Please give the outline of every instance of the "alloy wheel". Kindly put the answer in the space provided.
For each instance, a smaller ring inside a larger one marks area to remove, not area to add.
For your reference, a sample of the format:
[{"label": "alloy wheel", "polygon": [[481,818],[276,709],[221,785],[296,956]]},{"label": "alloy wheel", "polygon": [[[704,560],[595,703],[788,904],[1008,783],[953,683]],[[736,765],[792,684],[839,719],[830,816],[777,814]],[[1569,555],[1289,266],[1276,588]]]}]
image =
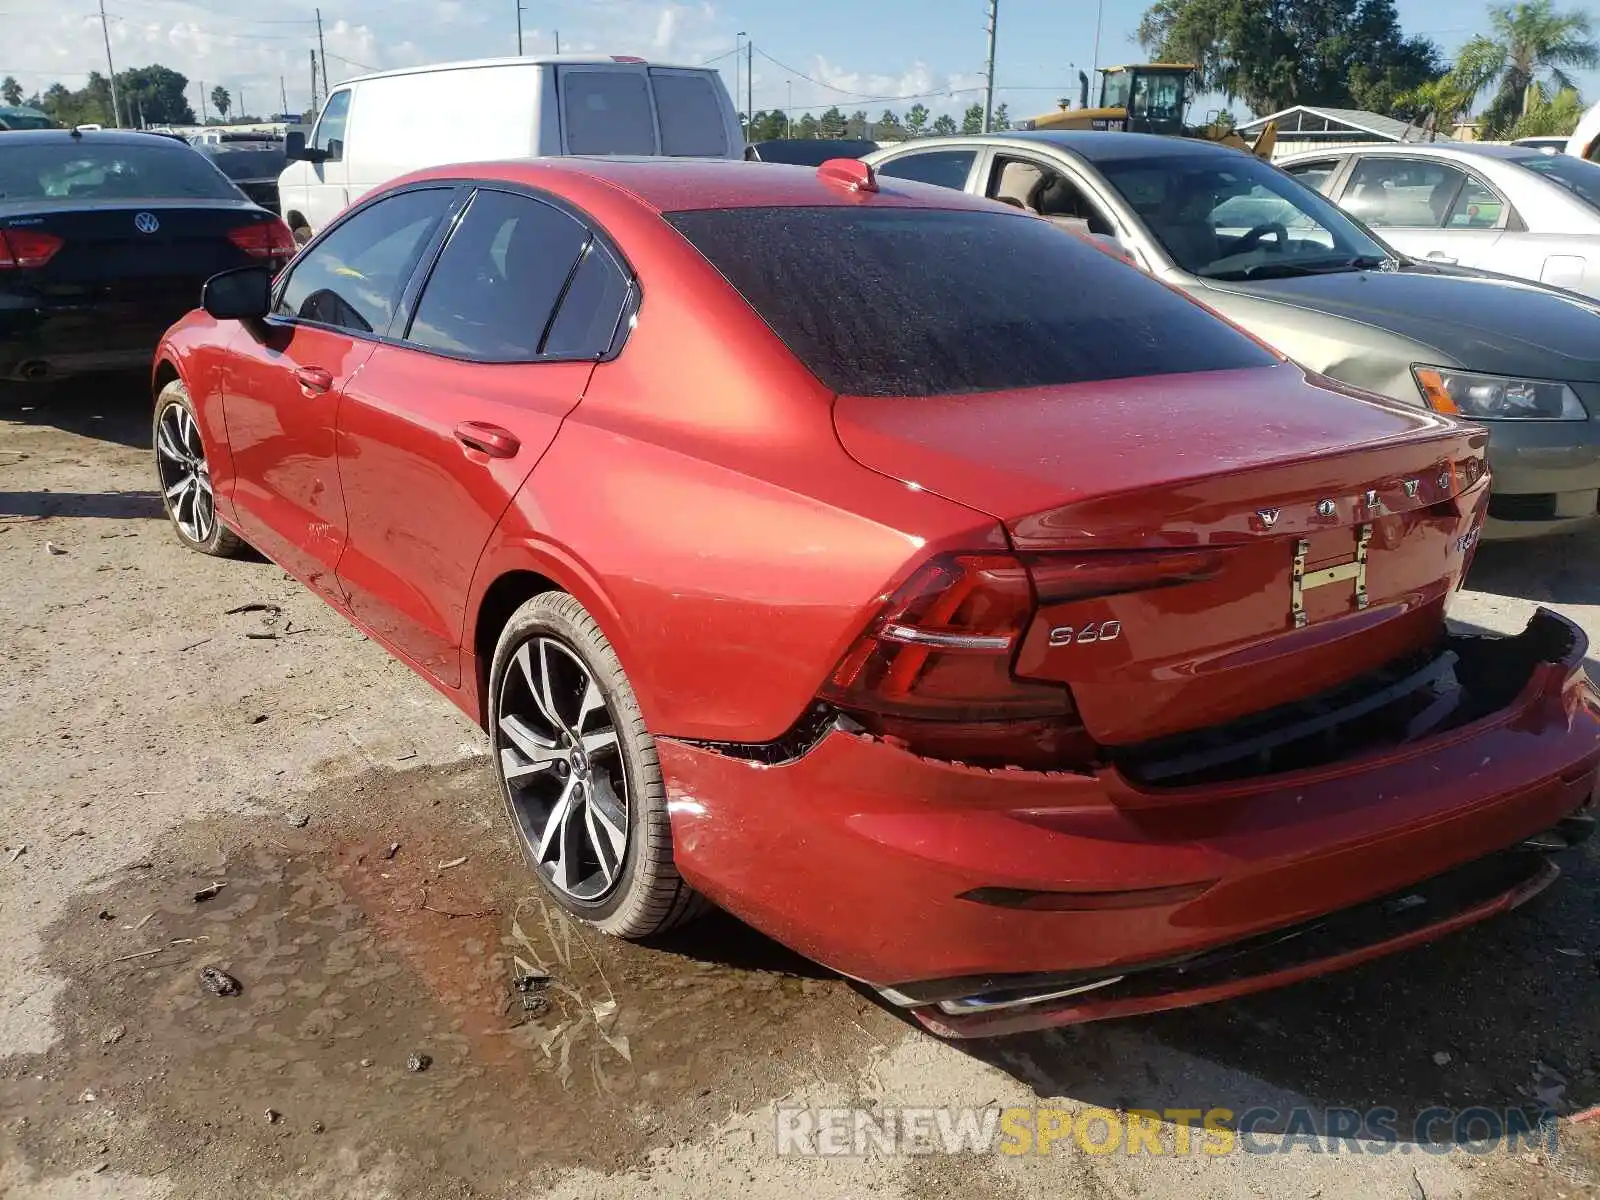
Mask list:
[{"label": "alloy wheel", "polygon": [[519,832],[539,870],[556,890],[581,902],[595,903],[614,888],[626,859],[629,834],[629,784],[613,711],[589,668],[559,639],[537,635],[517,648],[502,683],[495,732],[496,748]]},{"label": "alloy wheel", "polygon": [[173,402],[163,412],[157,426],[156,442],[159,476],[169,514],[181,533],[192,542],[203,544],[210,539],[216,524],[211,478],[197,424],[188,408]]}]

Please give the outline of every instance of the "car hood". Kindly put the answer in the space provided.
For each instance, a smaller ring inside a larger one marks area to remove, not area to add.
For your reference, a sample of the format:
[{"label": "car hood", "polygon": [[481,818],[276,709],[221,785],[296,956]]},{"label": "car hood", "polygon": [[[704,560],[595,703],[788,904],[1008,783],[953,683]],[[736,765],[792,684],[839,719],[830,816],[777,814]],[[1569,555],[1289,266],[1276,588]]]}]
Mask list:
[{"label": "car hood", "polygon": [[1205,291],[1269,302],[1374,328],[1435,349],[1445,364],[1503,374],[1585,381],[1600,380],[1600,307],[1580,296],[1544,286],[1485,274],[1446,273],[1423,267],[1393,271],[1357,271],[1285,279],[1205,284]]}]

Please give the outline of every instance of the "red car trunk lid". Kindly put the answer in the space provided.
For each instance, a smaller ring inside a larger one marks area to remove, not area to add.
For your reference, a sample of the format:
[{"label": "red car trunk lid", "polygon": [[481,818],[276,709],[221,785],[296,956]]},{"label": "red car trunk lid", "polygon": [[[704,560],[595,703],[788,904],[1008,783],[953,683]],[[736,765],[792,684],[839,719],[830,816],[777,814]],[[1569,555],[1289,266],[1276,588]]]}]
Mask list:
[{"label": "red car trunk lid", "polygon": [[1001,520],[1018,550],[1042,555],[1040,565],[1130,551],[1209,549],[1216,551],[1199,577],[1143,590],[1056,602],[1045,593],[1012,667],[1017,676],[1068,682],[1087,730],[1104,745],[1127,744],[1213,724],[1320,692],[1426,644],[1441,634],[1444,600],[1465,569],[1487,495],[1483,431],[1389,402],[1309,383],[1297,367],[1279,367],[932,398],[839,397],[835,424],[846,450],[868,467]]}]

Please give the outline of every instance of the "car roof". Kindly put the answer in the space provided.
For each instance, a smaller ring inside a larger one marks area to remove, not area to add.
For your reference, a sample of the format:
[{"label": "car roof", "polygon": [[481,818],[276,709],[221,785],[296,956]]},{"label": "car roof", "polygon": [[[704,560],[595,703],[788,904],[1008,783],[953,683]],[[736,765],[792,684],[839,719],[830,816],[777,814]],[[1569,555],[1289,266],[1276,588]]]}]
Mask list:
[{"label": "car roof", "polygon": [[1004,206],[953,189],[895,179],[880,179],[878,193],[861,193],[821,178],[817,167],[723,159],[695,159],[660,157],[564,157],[461,164],[430,168],[405,177],[398,183],[428,180],[495,180],[560,191],[564,184],[603,183],[658,212],[747,207],[795,207],[870,206],[1006,211]]},{"label": "car roof", "polygon": [[1000,133],[923,138],[897,144],[893,149],[898,150],[913,146],[920,148],[977,143],[1009,144],[1020,143],[1061,148],[1091,162],[1134,159],[1183,158],[1209,154],[1238,155],[1244,151],[1200,139],[1137,133],[1105,132],[1086,130],[1014,130]]},{"label": "car roof", "polygon": [[1548,157],[1534,146],[1511,144],[1490,144],[1454,141],[1445,143],[1359,143],[1333,148],[1325,147],[1284,156],[1284,161],[1314,157],[1326,157],[1358,151],[1363,155],[1378,156],[1424,157],[1437,159],[1490,158],[1508,161],[1523,161]]},{"label": "car roof", "polygon": [[686,64],[676,64],[626,56],[614,56],[591,54],[553,54],[487,58],[436,63],[367,73],[342,79],[332,86],[337,88],[369,80],[448,71],[497,67],[540,65],[592,66],[642,66],[678,70],[704,70],[708,68]]},{"label": "car roof", "polygon": [[125,130],[98,130],[37,129],[6,131],[5,145],[10,146],[34,143],[73,145],[93,143],[155,145],[172,143],[189,145],[181,136],[153,131]]}]

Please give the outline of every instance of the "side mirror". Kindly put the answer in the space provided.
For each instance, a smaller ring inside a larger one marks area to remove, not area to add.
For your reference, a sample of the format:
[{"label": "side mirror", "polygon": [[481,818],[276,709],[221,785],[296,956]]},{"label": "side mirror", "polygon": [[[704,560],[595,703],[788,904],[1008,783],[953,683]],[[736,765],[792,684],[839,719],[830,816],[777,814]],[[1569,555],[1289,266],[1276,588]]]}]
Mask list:
[{"label": "side mirror", "polygon": [[258,320],[266,317],[271,309],[272,272],[264,267],[248,266],[219,273],[208,279],[202,287],[201,306],[212,317],[219,320]]},{"label": "side mirror", "polygon": [[297,130],[289,132],[286,136],[284,146],[286,160],[293,161],[322,162],[328,157],[327,151],[307,146],[305,132]]}]

